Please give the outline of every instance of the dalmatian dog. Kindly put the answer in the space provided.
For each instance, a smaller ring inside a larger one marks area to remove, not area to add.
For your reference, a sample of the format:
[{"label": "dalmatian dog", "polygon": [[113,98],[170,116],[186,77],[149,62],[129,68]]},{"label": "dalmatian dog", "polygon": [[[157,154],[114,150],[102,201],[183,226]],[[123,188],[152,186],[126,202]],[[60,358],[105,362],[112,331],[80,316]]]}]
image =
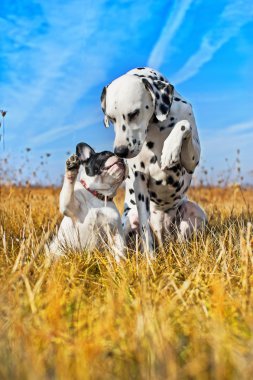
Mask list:
[{"label": "dalmatian dog", "polygon": [[66,249],[84,249],[91,251],[107,244],[108,250],[112,252],[117,262],[125,258],[124,253],[125,242],[120,215],[113,201],[116,191],[124,179],[126,174],[126,167],[123,160],[112,153],[107,151],[96,153],[88,144],[80,143],[76,147],[76,154],[72,155],[66,162],[66,169],[63,186],[60,195],[60,210],[64,216],[57,234],[52,241],[49,247],[49,253],[56,255],[62,255]]},{"label": "dalmatian dog", "polygon": [[126,180],[126,187],[125,206],[123,218],[123,226],[126,237],[131,232],[139,231],[144,245],[152,258],[154,250],[154,233],[160,245],[164,242],[164,238],[173,233],[180,239],[188,239],[194,231],[203,227],[206,221],[205,212],[195,203],[188,200],[186,194],[191,182],[192,175],[200,160],[200,144],[194,116],[191,104],[180,95],[163,75],[150,68],[141,67],[132,70],[115,80],[103,89],[101,96],[101,104],[104,115],[104,123],[106,127],[113,123],[115,132],[114,153],[118,156],[126,159],[129,167],[129,173]]}]

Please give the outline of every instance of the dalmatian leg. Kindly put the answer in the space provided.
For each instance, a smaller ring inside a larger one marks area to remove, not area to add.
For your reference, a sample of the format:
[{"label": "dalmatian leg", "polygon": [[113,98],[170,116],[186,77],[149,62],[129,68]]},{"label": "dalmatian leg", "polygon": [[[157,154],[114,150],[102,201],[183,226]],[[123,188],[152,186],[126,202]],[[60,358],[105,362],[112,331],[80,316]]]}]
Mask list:
[{"label": "dalmatian leg", "polygon": [[153,210],[151,206],[151,208],[150,223],[151,227],[159,246],[162,247],[163,243],[164,216],[164,212],[159,210]]},{"label": "dalmatian leg", "polygon": [[125,186],[126,184],[125,191],[125,196],[124,211],[122,217],[122,223],[124,234],[124,235],[127,241],[132,234],[137,234],[139,230],[139,220],[134,191],[133,186],[134,177],[132,171],[129,171],[129,175],[126,179]]},{"label": "dalmatian leg", "polygon": [[179,213],[179,221],[177,229],[178,229],[178,237],[179,241],[184,241],[190,238],[194,232],[198,231],[203,229],[207,221],[206,215],[203,209],[197,204],[191,201],[185,201],[182,205],[178,211]]},{"label": "dalmatian leg", "polygon": [[79,210],[79,204],[78,200],[74,197],[74,187],[78,172],[80,166],[80,162],[78,156],[74,154],[68,158],[66,162],[66,168],[63,186],[60,195],[60,211],[66,216],[68,216],[74,219],[77,215]]},{"label": "dalmatian leg", "polygon": [[161,170],[168,169],[181,162],[180,161],[181,152],[182,148],[183,140],[188,138],[191,133],[191,127],[189,121],[185,120],[180,120],[182,121],[177,122],[170,134],[164,142],[161,158]]},{"label": "dalmatian leg", "polygon": [[139,220],[137,207],[129,208],[127,203],[125,203],[125,210],[122,219],[122,224],[125,236],[128,236],[130,232],[138,233],[137,232],[139,231]]},{"label": "dalmatian leg", "polygon": [[150,215],[150,198],[147,186],[147,175],[139,171],[135,172],[134,188],[136,203],[139,219],[139,226],[140,234],[142,241],[143,248],[149,253],[150,258],[153,258],[154,249],[154,245],[150,227],[149,223]]}]

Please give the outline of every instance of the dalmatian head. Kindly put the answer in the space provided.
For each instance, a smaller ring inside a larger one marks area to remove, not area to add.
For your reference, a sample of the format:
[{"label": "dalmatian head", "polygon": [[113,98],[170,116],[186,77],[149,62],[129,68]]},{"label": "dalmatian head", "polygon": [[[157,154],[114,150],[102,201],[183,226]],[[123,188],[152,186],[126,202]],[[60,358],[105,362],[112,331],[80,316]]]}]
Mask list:
[{"label": "dalmatian head", "polygon": [[84,180],[90,190],[96,191],[104,195],[109,196],[114,195],[117,189],[125,178],[127,174],[126,167],[123,160],[115,155],[109,151],[104,151],[97,153],[87,144],[82,142],[76,146],[76,155],[78,156],[80,164],[80,179]]},{"label": "dalmatian head", "polygon": [[124,75],[116,79],[108,86],[103,89],[101,96],[101,104],[104,115],[104,123],[106,127],[113,123],[115,132],[114,153],[118,156],[124,158],[132,158],[137,156],[140,152],[145,141],[148,127],[151,118],[155,118],[159,121],[164,121],[168,116],[173,97],[174,87],[165,80],[161,80],[156,76],[142,77],[136,74],[131,75]]}]

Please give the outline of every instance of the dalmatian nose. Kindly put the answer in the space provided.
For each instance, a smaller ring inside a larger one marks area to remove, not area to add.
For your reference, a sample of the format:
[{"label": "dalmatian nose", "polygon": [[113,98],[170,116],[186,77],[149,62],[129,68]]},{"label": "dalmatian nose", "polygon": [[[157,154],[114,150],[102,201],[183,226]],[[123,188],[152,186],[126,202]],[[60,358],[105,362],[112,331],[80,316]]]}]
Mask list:
[{"label": "dalmatian nose", "polygon": [[127,146],[121,145],[122,146],[115,147],[114,151],[115,155],[122,158],[126,158],[128,156],[129,150]]}]

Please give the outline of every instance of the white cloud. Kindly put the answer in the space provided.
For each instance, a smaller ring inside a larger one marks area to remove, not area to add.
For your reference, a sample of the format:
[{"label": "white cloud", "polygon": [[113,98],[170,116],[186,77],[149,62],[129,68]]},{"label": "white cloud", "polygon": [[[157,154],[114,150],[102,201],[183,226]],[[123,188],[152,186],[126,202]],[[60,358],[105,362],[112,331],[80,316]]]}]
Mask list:
[{"label": "white cloud", "polygon": [[199,50],[193,54],[179,71],[175,73],[171,80],[175,84],[181,83],[196,75],[205,63],[209,62],[217,51],[227,42],[238,33],[241,28],[246,24],[252,21],[253,13],[253,4],[251,0],[238,0],[226,6],[218,21],[211,31],[209,31],[203,38]]},{"label": "white cloud", "polygon": [[152,50],[149,57],[147,65],[158,69],[163,62],[165,53],[167,53],[168,47],[173,39],[176,33],[180,27],[185,16],[193,0],[182,0],[180,3],[180,7],[178,7],[178,3],[179,2],[175,1],[174,7],[171,11],[169,16],[163,28],[160,36]]},{"label": "white cloud", "polygon": [[88,119],[87,119],[83,122],[81,122],[74,124],[63,125],[62,127],[59,127],[47,130],[46,131],[35,136],[30,139],[29,144],[33,146],[34,147],[39,146],[50,143],[53,141],[57,140],[74,132],[75,131],[89,127],[97,124],[102,121],[101,120],[101,116],[99,114],[98,116],[94,115],[94,116]]},{"label": "white cloud", "polygon": [[225,129],[225,132],[228,132],[232,134],[239,132],[237,133],[243,132],[248,130],[252,130],[250,131],[253,132],[253,120],[251,120],[249,121],[236,124],[230,126]]}]

